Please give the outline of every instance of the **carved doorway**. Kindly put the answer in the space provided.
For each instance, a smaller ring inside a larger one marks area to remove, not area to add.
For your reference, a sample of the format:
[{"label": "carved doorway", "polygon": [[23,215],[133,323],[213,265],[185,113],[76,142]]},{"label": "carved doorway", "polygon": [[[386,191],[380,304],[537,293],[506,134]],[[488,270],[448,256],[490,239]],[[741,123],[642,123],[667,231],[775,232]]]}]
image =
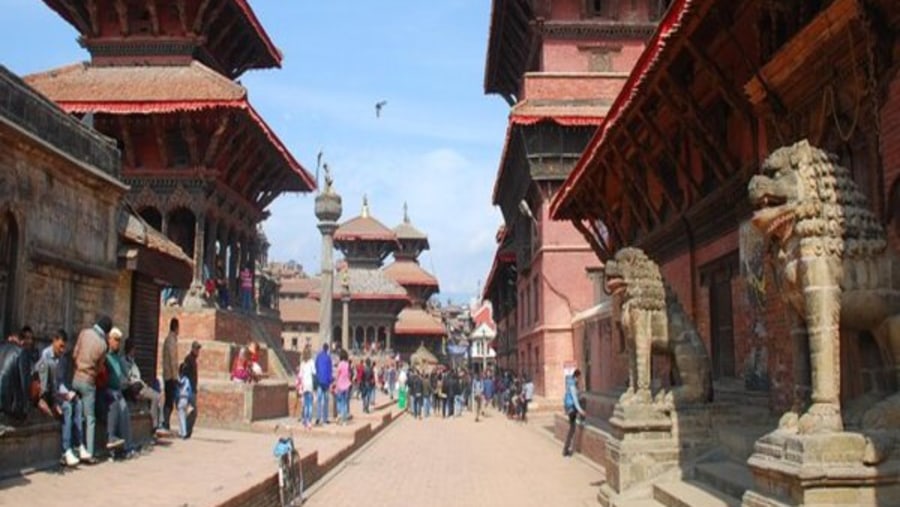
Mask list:
[{"label": "carved doorway", "polygon": [[736,253],[728,255],[701,268],[701,283],[708,288],[711,343],[712,374],[714,379],[735,377],[735,346],[732,293],[732,279],[738,271],[738,258]]},{"label": "carved doorway", "polygon": [[14,321],[16,284],[17,274],[18,242],[19,231],[14,217],[8,211],[0,219],[0,330],[3,334],[3,338],[9,335],[15,327]]}]

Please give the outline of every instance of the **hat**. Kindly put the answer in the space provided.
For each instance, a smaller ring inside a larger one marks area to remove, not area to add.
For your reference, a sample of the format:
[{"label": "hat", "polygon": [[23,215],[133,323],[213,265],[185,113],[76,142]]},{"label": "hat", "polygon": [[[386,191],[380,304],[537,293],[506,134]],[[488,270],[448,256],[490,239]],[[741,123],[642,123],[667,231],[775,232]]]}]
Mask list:
[{"label": "hat", "polygon": [[119,338],[119,339],[123,337],[123,332],[117,327],[112,327],[112,329],[108,331],[108,334],[109,338]]},{"label": "hat", "polygon": [[193,341],[191,346],[192,350],[197,350],[201,348],[202,348],[202,346],[197,340]]}]

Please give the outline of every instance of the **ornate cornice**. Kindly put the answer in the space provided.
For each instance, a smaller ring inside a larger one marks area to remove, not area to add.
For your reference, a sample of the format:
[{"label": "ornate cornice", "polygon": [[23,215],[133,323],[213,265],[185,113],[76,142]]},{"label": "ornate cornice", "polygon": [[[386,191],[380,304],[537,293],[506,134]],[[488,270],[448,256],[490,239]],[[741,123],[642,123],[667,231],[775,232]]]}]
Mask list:
[{"label": "ornate cornice", "polygon": [[657,27],[656,23],[648,22],[639,23],[619,22],[572,22],[548,21],[539,25],[542,35],[546,38],[579,40],[584,39],[610,38],[614,39],[627,38],[649,38],[654,32]]}]

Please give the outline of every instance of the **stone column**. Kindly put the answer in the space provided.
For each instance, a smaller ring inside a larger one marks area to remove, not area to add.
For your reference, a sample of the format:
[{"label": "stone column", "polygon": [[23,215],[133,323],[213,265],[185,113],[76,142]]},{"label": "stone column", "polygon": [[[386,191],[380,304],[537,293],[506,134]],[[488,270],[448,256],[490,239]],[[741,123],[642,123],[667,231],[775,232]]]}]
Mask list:
[{"label": "stone column", "polygon": [[230,231],[228,237],[228,243],[230,252],[228,265],[226,266],[230,304],[233,308],[239,307],[239,302],[237,288],[237,267],[240,251],[235,231]]},{"label": "stone column", "polygon": [[341,343],[344,350],[349,350],[349,304],[351,300],[349,291],[345,291],[342,295],[341,302],[342,300],[342,312]]},{"label": "stone column", "polygon": [[205,218],[203,213],[195,213],[195,219],[193,253],[193,259],[194,265],[192,282],[187,294],[185,296],[182,303],[185,308],[203,308],[209,306],[204,295],[203,278],[203,272],[202,268],[205,257]]},{"label": "stone column", "polygon": [[321,288],[319,330],[321,343],[331,343],[333,330],[332,304],[333,300],[333,236],[338,226],[337,221],[340,217],[342,212],[341,197],[332,189],[332,180],[326,165],[325,175],[326,187],[315,199],[315,213],[319,221],[318,227],[322,235],[321,266]]}]

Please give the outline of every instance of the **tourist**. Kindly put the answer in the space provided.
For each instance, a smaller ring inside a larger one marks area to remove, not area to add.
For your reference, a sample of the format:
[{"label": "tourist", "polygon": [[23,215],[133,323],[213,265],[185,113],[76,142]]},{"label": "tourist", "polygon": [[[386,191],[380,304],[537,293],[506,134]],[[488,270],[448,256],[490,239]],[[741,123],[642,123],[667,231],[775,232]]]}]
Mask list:
[{"label": "tourist", "polygon": [[474,398],[475,410],[475,421],[479,422],[482,410],[483,397],[484,391],[484,383],[482,379],[481,372],[477,372],[475,378],[472,383],[472,393]]},{"label": "tourist", "polygon": [[19,333],[20,344],[28,358],[33,369],[36,367],[40,359],[40,352],[37,348],[35,343],[33,330],[29,325],[24,325]]},{"label": "tourist", "polygon": [[191,382],[188,362],[187,359],[179,366],[179,377],[177,393],[177,409],[179,421],[179,435],[182,439],[186,439],[190,437],[190,422],[189,418],[195,410],[196,397]]},{"label": "tourist", "polygon": [[332,370],[332,360],[329,351],[329,343],[323,343],[322,350],[316,355],[315,365],[317,404],[317,412],[316,425],[329,423],[329,411],[328,398],[333,380]]},{"label": "tourist", "polygon": [[217,266],[216,275],[216,284],[219,308],[224,309],[230,309],[230,298],[228,284],[228,280],[226,276],[225,271],[220,260]]},{"label": "tourist", "polygon": [[442,406],[442,415],[444,418],[453,416],[453,406],[455,402],[455,392],[453,388],[453,378],[454,376],[452,370],[444,371],[442,382],[442,392],[444,396]]},{"label": "tourist", "polygon": [[177,318],[173,317],[170,321],[169,326],[169,332],[163,342],[162,361],[162,370],[164,386],[164,405],[162,427],[167,431],[171,431],[170,422],[171,416],[177,396],[178,376],[178,346],[179,322]]},{"label": "tourist", "polygon": [[492,405],[494,396],[494,381],[492,371],[489,369],[482,380],[483,391],[483,395],[484,403],[485,407]]},{"label": "tourist", "polygon": [[126,399],[137,402],[143,400],[149,402],[151,418],[154,435],[159,436],[164,436],[169,433],[162,425],[162,410],[161,397],[159,392],[146,384],[141,377],[141,373],[135,359],[135,340],[129,338],[124,345],[125,355],[124,359],[127,375]]},{"label": "tourist", "polygon": [[363,361],[358,361],[352,371],[352,388],[355,392],[353,394],[365,403],[363,399],[363,381],[365,366]]},{"label": "tourist", "polygon": [[569,419],[569,427],[563,450],[563,456],[572,456],[572,443],[574,435],[577,416],[585,417],[585,413],[581,405],[578,392],[578,384],[581,374],[580,369],[576,369],[573,373],[565,378],[565,386],[564,407]]},{"label": "tourist", "polygon": [[394,364],[390,364],[385,375],[385,380],[387,395],[388,393],[392,402],[395,397],[395,393],[397,377],[397,373],[396,368]]},{"label": "tourist", "polygon": [[413,417],[416,419],[421,419],[421,415],[423,391],[422,379],[417,369],[413,368],[410,373],[408,380],[409,392],[409,398],[412,409]]},{"label": "tourist", "polygon": [[126,387],[127,379],[127,371],[126,366],[122,360],[122,348],[121,344],[123,336],[122,331],[115,327],[108,332],[108,351],[106,355],[106,366],[109,377],[105,392],[105,398],[107,406],[107,449],[112,450],[125,447],[126,452],[131,452],[131,431],[129,410],[122,391]]},{"label": "tourist", "polygon": [[335,392],[337,399],[337,405],[339,424],[346,424],[349,418],[349,397],[351,385],[349,357],[347,351],[342,349],[339,354],[340,360],[337,368],[335,384]]},{"label": "tourist", "polygon": [[534,385],[533,381],[530,377],[526,375],[525,380],[522,391],[522,412],[521,417],[522,421],[527,423],[527,419],[528,407],[533,399],[534,391]]},{"label": "tourist", "polygon": [[371,358],[366,358],[363,370],[361,383],[363,407],[364,413],[369,413],[374,400],[375,386],[375,374],[373,364]]},{"label": "tourist", "polygon": [[179,384],[183,392],[184,384],[182,378],[186,378],[189,382],[190,391],[188,398],[188,403],[190,407],[185,406],[183,411],[181,407],[183,395],[179,393],[179,415],[181,427],[180,436],[185,439],[190,438],[196,421],[198,410],[197,398],[199,393],[198,388],[198,366],[197,362],[202,345],[197,341],[192,341],[191,350],[186,357],[179,368]]},{"label": "tourist", "polygon": [[312,355],[310,346],[308,344],[303,350],[301,358],[301,363],[297,375],[297,387],[298,395],[302,397],[302,413],[301,420],[303,425],[307,430],[311,429],[312,415],[313,395],[315,388],[316,367]]},{"label": "tourist", "polygon": [[432,399],[434,392],[434,374],[426,374],[423,376],[422,391],[422,400],[423,408],[422,406],[423,417],[427,418],[431,416]]},{"label": "tourist", "polygon": [[[78,464],[83,456],[88,454],[84,442],[83,405],[80,398],[73,389],[72,384],[74,369],[73,351],[74,343],[68,339],[64,329],[56,332],[66,343],[65,349],[57,361],[56,378],[57,393],[56,398],[62,412],[61,441],[63,452],[63,462],[68,466],[74,466]],[[79,450],[77,457],[74,451],[77,444]]]},{"label": "tourist", "polygon": [[232,364],[230,376],[232,381],[243,383],[249,383],[252,379],[252,371],[249,350],[245,347],[240,347],[240,348]]},{"label": "tourist", "polygon": [[252,382],[257,382],[263,377],[263,370],[259,358],[259,344],[255,341],[251,341],[248,347],[249,357],[249,362],[251,377]]},{"label": "tourist", "polygon": [[245,264],[239,275],[240,281],[241,307],[244,311],[249,312],[252,307],[253,279],[249,264]]},{"label": "tourist", "polygon": [[[66,347],[67,337],[64,331],[58,331],[53,337],[50,345],[41,352],[39,360],[35,367],[39,379],[40,391],[38,405],[39,409],[48,416],[59,419],[63,414],[58,388],[58,365]],[[68,466],[77,465],[79,461],[71,447],[64,436],[62,462]]]},{"label": "tourist", "polygon": [[112,320],[107,316],[101,316],[93,327],[83,329],[79,334],[73,351],[74,371],[72,386],[82,400],[85,420],[85,436],[86,448],[80,457],[81,461],[89,463],[96,463],[94,456],[95,452],[96,410],[97,389],[106,389],[108,374],[106,369],[107,335],[112,328]]}]

